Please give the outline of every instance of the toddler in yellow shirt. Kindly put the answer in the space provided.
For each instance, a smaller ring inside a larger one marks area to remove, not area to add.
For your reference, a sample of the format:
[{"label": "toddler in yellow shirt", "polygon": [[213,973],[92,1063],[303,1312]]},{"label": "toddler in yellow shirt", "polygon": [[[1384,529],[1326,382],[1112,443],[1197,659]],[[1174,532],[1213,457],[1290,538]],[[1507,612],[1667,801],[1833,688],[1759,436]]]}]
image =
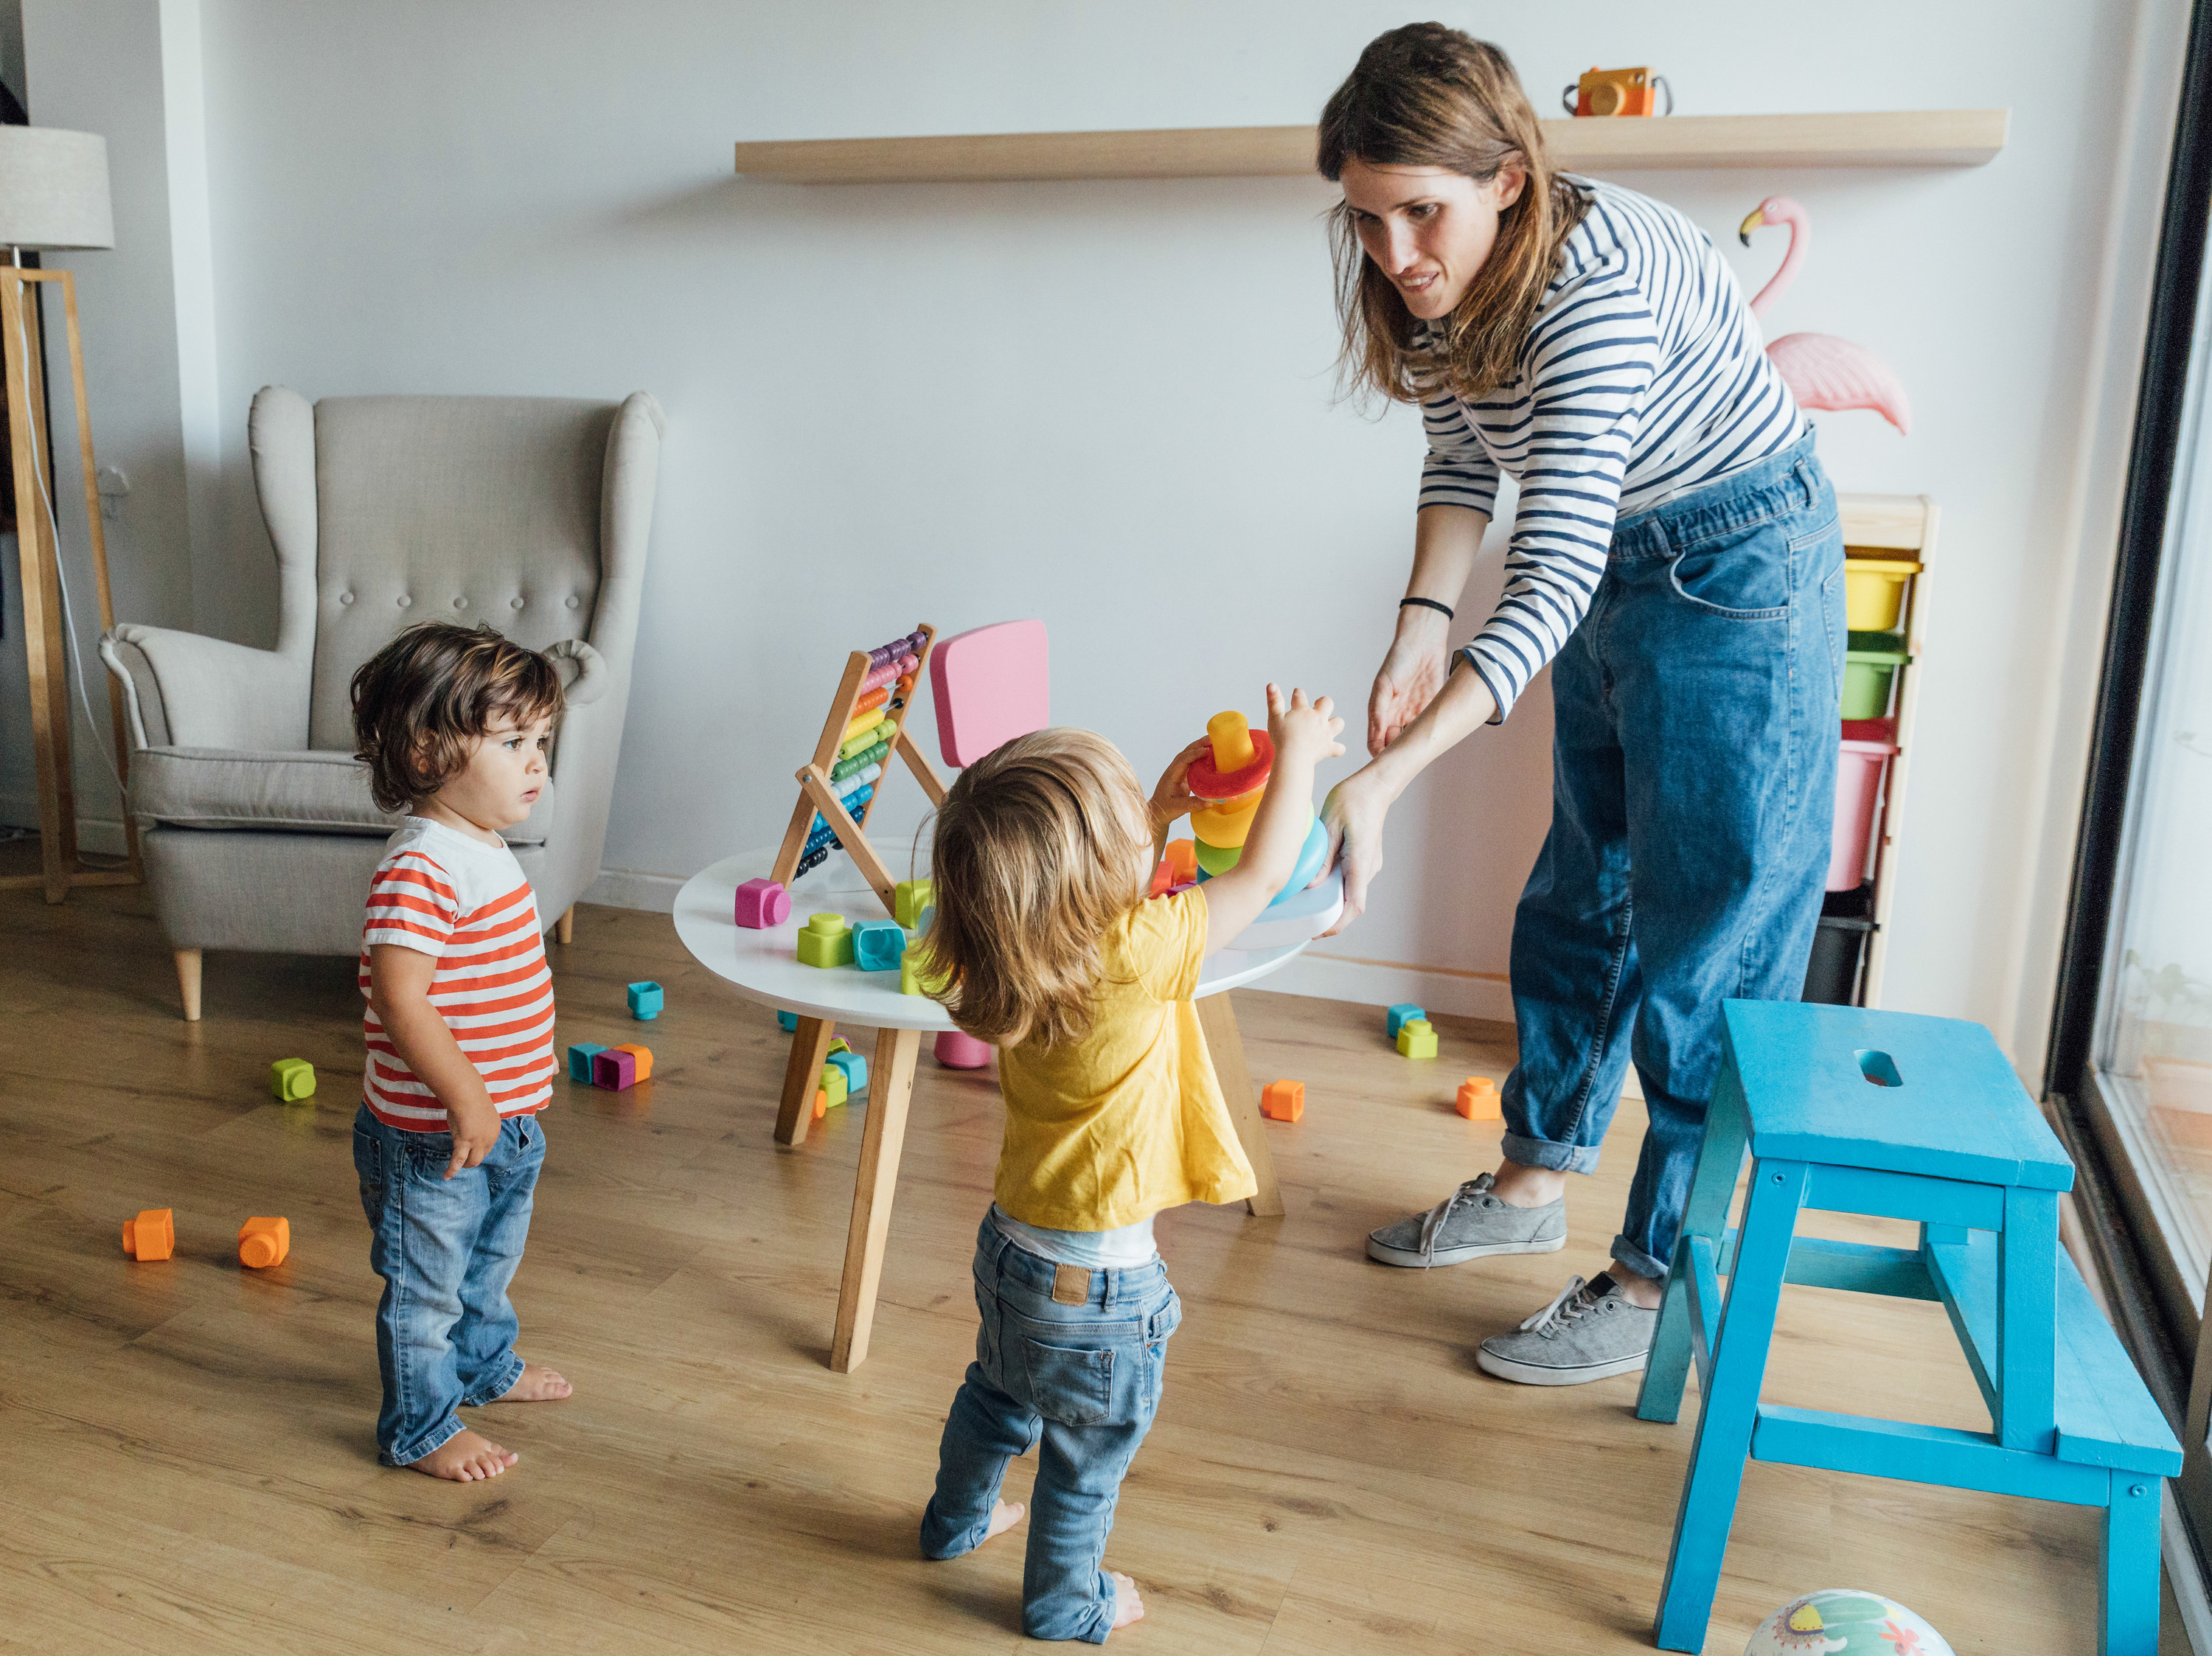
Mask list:
[{"label": "toddler in yellow shirt", "polygon": [[1255,921],[1293,870],[1318,761],[1342,754],[1330,701],[1267,688],[1275,767],[1237,865],[1190,892],[1147,901],[1145,894],[1170,822],[1192,807],[1183,779],[1203,740],[1176,756],[1148,802],[1127,760],[1100,736],[1052,728],[1009,742],[962,773],[939,810],[932,855],[937,912],[925,942],[945,983],[938,993],[963,1029],[998,1046],[1006,1125],[992,1206],[981,1228],[973,1269],[981,1319],[976,1352],[945,1422],[936,1489],[921,1526],[925,1555],[952,1559],[1020,1521],[1024,1509],[997,1499],[1008,1461],[1036,1447],[1040,1454],[1024,1580],[1024,1629],[1031,1637],[1098,1642],[1144,1613],[1134,1581],[1101,1568],[1121,1483],[1159,1405],[1165,1345],[1182,1313],[1152,1240],[1153,1215],[1190,1200],[1222,1204],[1252,1195],[1256,1185],[1219,1091],[1192,1003],[1202,961]]}]

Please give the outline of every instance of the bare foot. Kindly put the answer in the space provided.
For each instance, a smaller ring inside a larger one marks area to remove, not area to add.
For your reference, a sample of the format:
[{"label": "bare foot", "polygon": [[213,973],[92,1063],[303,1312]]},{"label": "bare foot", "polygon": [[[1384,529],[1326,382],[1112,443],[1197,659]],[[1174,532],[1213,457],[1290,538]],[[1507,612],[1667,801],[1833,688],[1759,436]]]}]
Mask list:
[{"label": "bare foot", "polygon": [[465,1429],[433,1452],[408,1464],[410,1469],[436,1477],[462,1482],[483,1480],[499,1475],[515,1465],[520,1457],[473,1431]]},{"label": "bare foot", "polygon": [[1002,1500],[995,1502],[984,1538],[986,1541],[1010,1529],[1021,1521],[1025,1513],[1025,1507],[1021,1503],[1009,1503]]},{"label": "bare foot", "polygon": [[556,1372],[534,1362],[526,1362],[524,1370],[513,1386],[493,1401],[496,1403],[556,1400],[569,1398],[574,1387]]},{"label": "bare foot", "polygon": [[1109,1572],[1116,1587],[1116,1609],[1112,1628],[1117,1629],[1141,1619],[1145,1613],[1145,1608],[1136,1585],[1133,1579],[1119,1572]]}]

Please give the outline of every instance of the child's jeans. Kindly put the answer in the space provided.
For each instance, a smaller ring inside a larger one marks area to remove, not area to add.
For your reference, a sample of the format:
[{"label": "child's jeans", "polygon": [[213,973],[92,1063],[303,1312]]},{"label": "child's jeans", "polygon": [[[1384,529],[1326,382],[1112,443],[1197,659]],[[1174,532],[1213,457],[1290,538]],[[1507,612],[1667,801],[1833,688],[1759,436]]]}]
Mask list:
[{"label": "child's jeans", "polygon": [[452,1135],[400,1130],[380,1121],[364,1104],[355,1118],[354,1154],[364,1210],[372,1226],[371,1264],[385,1284],[376,1318],[383,1399],[377,1431],[381,1461],[403,1466],[434,1451],[463,1429],[454,1410],[494,1401],[515,1385],[526,1365],[513,1350],[519,1325],[506,1292],[522,1256],[544,1147],[544,1127],[534,1115],[506,1119],[495,1144],[478,1166],[443,1179],[453,1154]]},{"label": "child's jeans", "polygon": [[920,1538],[926,1556],[945,1560],[971,1550],[982,1540],[1009,1459],[1042,1444],[1028,1526],[1022,1623],[1030,1637],[1103,1643],[1113,1624],[1116,1590],[1100,1566],[1121,1481],[1154,1416],[1161,1392],[1165,1343],[1181,1321],[1180,1302],[1159,1261],[1133,1269],[1084,1271],[1031,1255],[987,1220],[981,1228],[973,1270],[981,1317],[976,1356],[956,1396],[943,1434],[937,1489],[923,1516]]}]

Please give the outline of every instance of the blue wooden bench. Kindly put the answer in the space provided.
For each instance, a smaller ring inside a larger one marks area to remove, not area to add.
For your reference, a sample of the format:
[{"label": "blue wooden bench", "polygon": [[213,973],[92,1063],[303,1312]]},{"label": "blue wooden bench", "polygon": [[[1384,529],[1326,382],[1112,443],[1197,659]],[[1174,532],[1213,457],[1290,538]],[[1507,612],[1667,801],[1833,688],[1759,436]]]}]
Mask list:
[{"label": "blue wooden bench", "polygon": [[[2160,1478],[2179,1473],[2182,1455],[2172,1433],[2057,1240],[2057,1197],[2072,1186],[2073,1166],[1986,1030],[1971,1022],[1845,1007],[1731,1000],[1724,1006],[1724,1055],[1637,1412],[1645,1420],[1674,1420],[1692,1362],[1700,1374],[1701,1408],[1654,1634],[1661,1649],[1701,1650],[1747,1458],[2103,1507],[2101,1656],[2157,1656]],[[1942,1302],[1991,1415],[1984,1433],[1766,1404],[1759,1400],[1776,1307],[1785,1282]],[[1919,1221],[1917,1248],[1878,1247],[1794,1235],[1801,1208]],[[1746,1151],[1753,1165],[1740,1231],[1726,1224]]]}]

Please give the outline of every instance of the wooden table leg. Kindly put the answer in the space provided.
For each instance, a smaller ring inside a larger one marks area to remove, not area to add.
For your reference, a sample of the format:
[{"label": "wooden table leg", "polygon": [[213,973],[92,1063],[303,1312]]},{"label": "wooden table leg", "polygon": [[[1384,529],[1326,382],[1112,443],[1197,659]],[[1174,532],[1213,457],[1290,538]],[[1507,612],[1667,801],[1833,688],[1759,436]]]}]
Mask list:
[{"label": "wooden table leg", "polygon": [[857,1177],[830,1360],[833,1371],[848,1374],[866,1361],[921,1034],[913,1029],[884,1029],[879,1033],[867,1096],[866,1125]]},{"label": "wooden table leg", "polygon": [[1281,1216],[1285,1210],[1265,1134],[1264,1123],[1228,991],[1198,998],[1194,1004],[1218,1083],[1241,1143],[1252,1167],[1259,1188],[1247,1201],[1248,1214],[1256,1216]]},{"label": "wooden table leg", "polygon": [[787,1065],[775,1133],[776,1143],[784,1148],[797,1149],[804,1146],[811,1121],[813,1099],[835,1032],[835,1022],[801,1016],[799,1020]]}]

